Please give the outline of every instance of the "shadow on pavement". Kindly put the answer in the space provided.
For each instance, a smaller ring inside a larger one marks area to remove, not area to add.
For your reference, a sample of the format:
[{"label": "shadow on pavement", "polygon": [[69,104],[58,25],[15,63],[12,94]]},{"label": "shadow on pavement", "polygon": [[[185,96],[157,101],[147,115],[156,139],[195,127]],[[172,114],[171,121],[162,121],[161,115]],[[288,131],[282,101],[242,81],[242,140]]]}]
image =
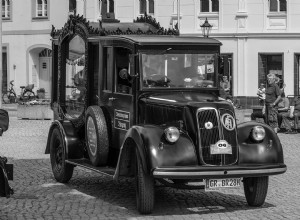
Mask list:
[{"label": "shadow on pavement", "polygon": [[[118,216],[125,218],[141,217],[136,208],[135,199],[135,192],[133,179],[127,178],[121,178],[119,182],[114,182],[111,177],[101,175],[97,173],[77,167],[74,169],[74,173],[69,183],[65,184],[58,183],[53,176],[49,159],[37,159],[23,160],[13,160],[14,167],[14,179],[11,183],[16,193],[9,199],[1,199],[0,212],[4,215],[16,216],[21,210],[24,215],[29,215],[36,216],[34,210],[42,206],[42,210],[53,210],[53,213],[60,214],[71,210],[74,215],[83,210],[90,217],[96,216],[100,213],[105,215],[114,219]],[[206,192],[198,190],[181,190],[165,187],[158,186],[156,189],[154,210],[151,216],[197,215],[207,214],[233,212],[241,210],[246,210],[261,209],[275,206],[267,202],[261,207],[257,208],[248,206],[244,197],[242,189],[233,190],[224,192]],[[23,209],[27,204],[31,204],[32,211]],[[18,203],[18,207],[12,205]]]},{"label": "shadow on pavement", "polygon": [[[239,210],[248,210],[275,207],[271,203],[266,203],[261,207],[249,207],[243,194],[242,187],[239,191],[236,195],[233,189],[232,193],[212,192],[206,192],[199,190],[180,190],[162,186],[157,184],[155,195],[155,205],[154,210],[151,216],[177,215],[198,214],[206,214],[220,212],[233,212]],[[74,188],[82,193],[92,196],[105,201],[115,206],[123,207],[129,210],[131,215],[133,214],[139,216],[139,214],[136,208],[135,199],[135,192],[133,179],[126,178],[122,179],[117,183],[105,176],[83,177],[81,173],[76,173],[68,184],[69,187]]]}]

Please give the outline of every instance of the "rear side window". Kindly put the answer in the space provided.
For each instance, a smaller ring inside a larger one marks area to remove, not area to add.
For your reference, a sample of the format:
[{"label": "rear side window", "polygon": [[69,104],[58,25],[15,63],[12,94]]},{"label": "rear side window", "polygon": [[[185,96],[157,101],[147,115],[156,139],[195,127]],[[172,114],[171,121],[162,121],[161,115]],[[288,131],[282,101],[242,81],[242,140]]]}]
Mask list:
[{"label": "rear side window", "polygon": [[105,60],[107,61],[103,63],[103,81],[104,85],[103,86],[104,90],[111,91],[112,91],[113,85],[113,71],[112,73],[113,67],[113,48],[111,47],[104,47],[103,50],[103,60]]}]

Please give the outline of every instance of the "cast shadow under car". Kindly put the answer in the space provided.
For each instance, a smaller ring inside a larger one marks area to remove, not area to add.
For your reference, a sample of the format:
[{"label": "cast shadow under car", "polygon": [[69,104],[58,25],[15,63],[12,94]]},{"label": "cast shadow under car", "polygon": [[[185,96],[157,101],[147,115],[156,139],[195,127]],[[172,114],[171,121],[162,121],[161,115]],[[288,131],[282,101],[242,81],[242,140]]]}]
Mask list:
[{"label": "cast shadow under car", "polygon": [[[151,216],[186,215],[191,214],[205,214],[223,212],[234,212],[240,210],[248,210],[274,207],[274,205],[266,202],[260,207],[252,207],[248,206],[245,197],[240,193],[241,189],[236,195],[234,190],[224,192],[204,192],[204,190],[184,190],[167,187],[157,183],[155,193],[155,202],[154,209]],[[77,175],[75,174],[68,184],[68,186],[88,195],[95,197],[116,206],[125,208],[129,211],[130,215],[141,215],[137,212],[134,183],[134,178],[123,178],[118,181],[120,182],[115,182],[109,177],[104,176],[92,177],[88,179],[81,174]]]}]

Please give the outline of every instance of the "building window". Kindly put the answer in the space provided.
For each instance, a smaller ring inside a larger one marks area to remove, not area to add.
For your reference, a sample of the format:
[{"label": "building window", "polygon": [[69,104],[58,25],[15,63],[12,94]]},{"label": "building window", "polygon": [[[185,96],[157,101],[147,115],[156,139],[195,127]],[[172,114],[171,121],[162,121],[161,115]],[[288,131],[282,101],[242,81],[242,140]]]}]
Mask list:
[{"label": "building window", "polygon": [[140,14],[144,14],[145,13],[150,14],[154,14],[154,0],[139,0],[140,8]]},{"label": "building window", "polygon": [[76,0],[69,0],[69,12],[72,14],[76,15]]},{"label": "building window", "polygon": [[11,7],[11,5],[10,0],[2,0],[2,19],[10,19]]},{"label": "building window", "polygon": [[2,47],[2,92],[6,92],[8,89],[8,83],[9,85],[8,78],[8,66],[7,68],[8,60],[7,61],[8,57],[7,47]]},{"label": "building window", "polygon": [[286,0],[269,0],[269,8],[270,12],[286,12]]},{"label": "building window", "polygon": [[114,13],[114,0],[109,0],[108,3],[109,4],[108,7],[108,12],[110,13]]},{"label": "building window", "polygon": [[200,11],[203,12],[219,12],[219,0],[200,0]]},{"label": "building window", "polygon": [[47,9],[48,10],[47,0],[37,0],[36,3],[36,17],[47,17],[48,15]]},{"label": "building window", "polygon": [[266,85],[267,85],[267,75],[270,73],[274,73],[278,78],[279,79],[278,84],[281,89],[282,87],[284,82],[283,81],[283,55],[281,54],[270,54],[272,55],[266,54],[259,54],[258,57],[258,84],[259,86],[262,82],[263,83]]}]

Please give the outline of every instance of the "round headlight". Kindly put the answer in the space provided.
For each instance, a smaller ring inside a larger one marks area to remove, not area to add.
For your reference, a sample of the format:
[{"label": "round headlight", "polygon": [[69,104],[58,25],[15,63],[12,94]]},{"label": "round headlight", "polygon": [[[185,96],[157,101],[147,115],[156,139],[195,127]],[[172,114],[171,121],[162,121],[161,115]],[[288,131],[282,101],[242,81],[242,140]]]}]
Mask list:
[{"label": "round headlight", "polygon": [[169,127],[164,130],[165,137],[168,142],[172,143],[176,142],[179,138],[180,134],[179,130],[175,127]]},{"label": "round headlight", "polygon": [[251,134],[254,140],[259,141],[263,140],[265,137],[265,129],[261,126],[255,126],[252,130]]}]

